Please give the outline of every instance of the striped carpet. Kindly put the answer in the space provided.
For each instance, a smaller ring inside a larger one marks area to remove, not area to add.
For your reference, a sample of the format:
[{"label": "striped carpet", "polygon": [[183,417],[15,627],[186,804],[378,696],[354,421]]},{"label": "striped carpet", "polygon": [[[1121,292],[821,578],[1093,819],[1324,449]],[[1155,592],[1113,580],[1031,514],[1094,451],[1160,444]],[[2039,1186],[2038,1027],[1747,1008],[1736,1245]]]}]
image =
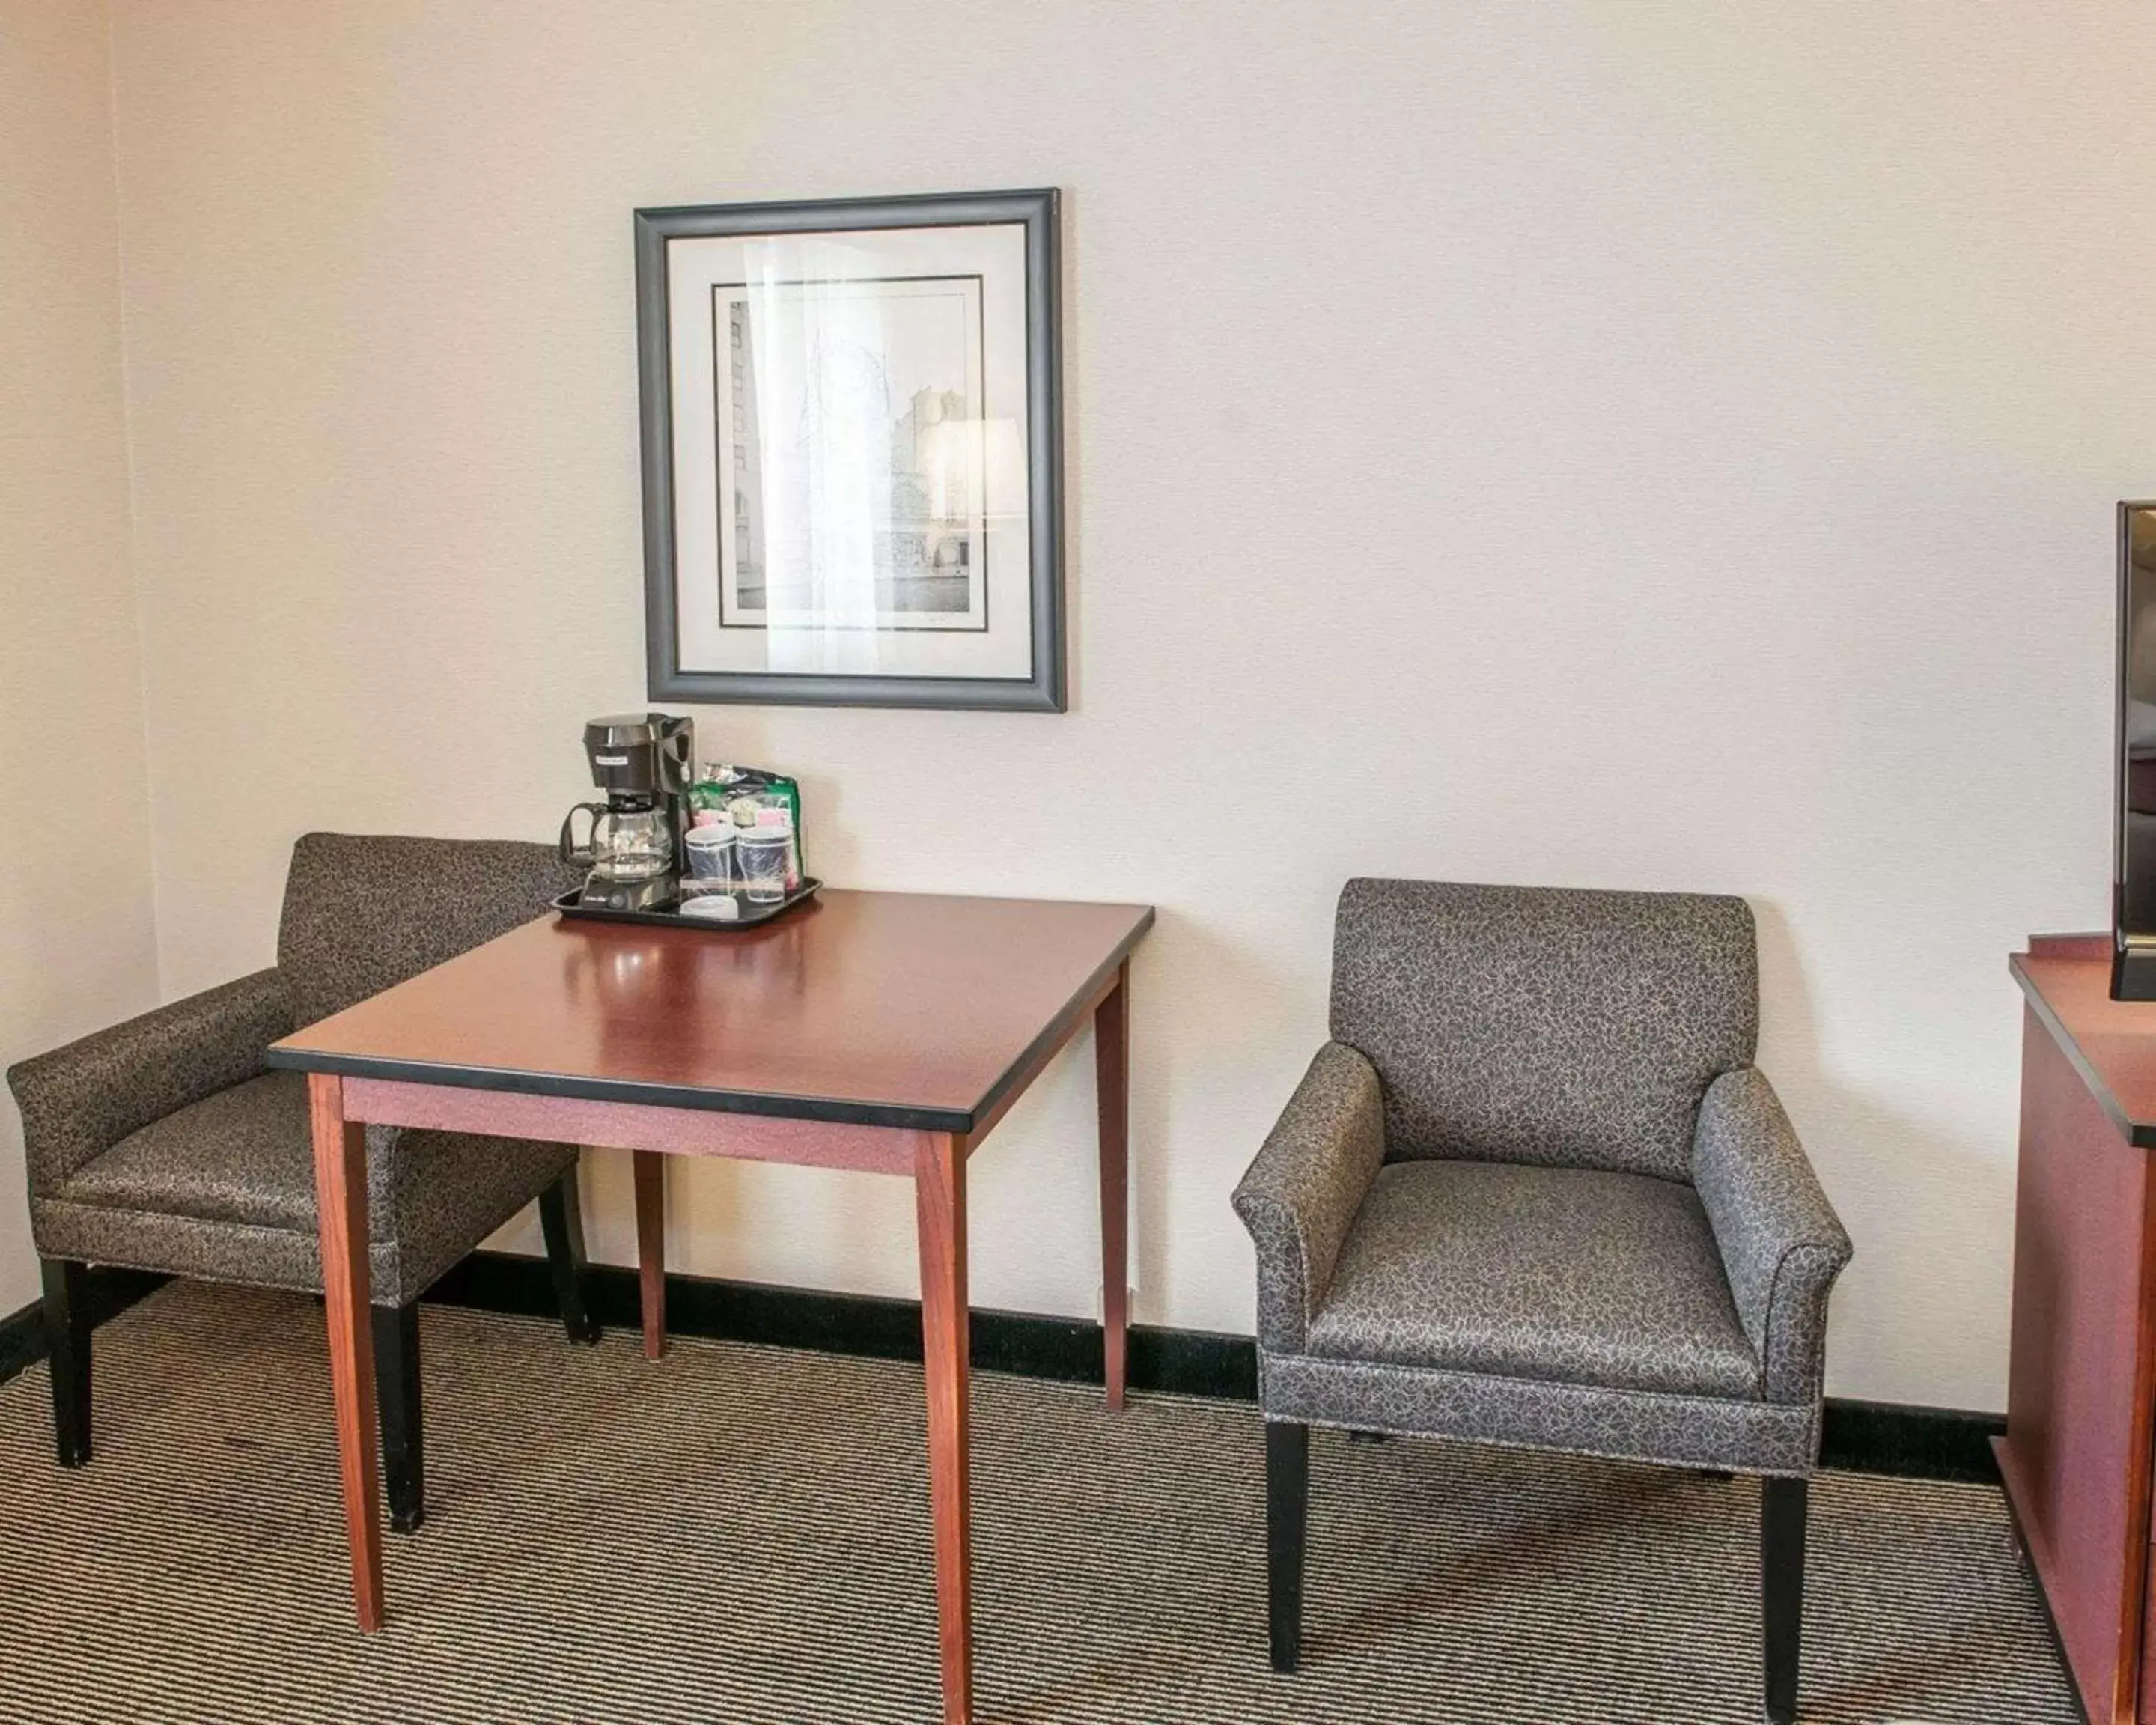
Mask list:
[{"label": "striped carpet", "polygon": [[[304,1299],[174,1286],[100,1332],[99,1460],[87,1472],[63,1475],[51,1461],[42,1367],[0,1389],[0,1719],[183,1722],[463,1720],[930,1722],[937,1712],[919,1370],[904,1365],[692,1341],[649,1367],[625,1334],[578,1351],[551,1325],[445,1309],[425,1312],[432,1522],[388,1548],[389,1629],[363,1640],[350,1623],[318,1310]],[[974,1384],[980,1716],[1013,1725],[1065,1722],[1756,1722],[1755,1488],[1653,1470],[1411,1443],[1316,1442],[1306,1668],[1276,1678],[1264,1662],[1261,1440],[1250,1407],[1152,1397],[1111,1418],[1091,1391],[988,1375]],[[2076,1717],[1992,1490],[1831,1475],[1815,1486],[1804,1716],[1811,1721],[2066,1722]]]}]

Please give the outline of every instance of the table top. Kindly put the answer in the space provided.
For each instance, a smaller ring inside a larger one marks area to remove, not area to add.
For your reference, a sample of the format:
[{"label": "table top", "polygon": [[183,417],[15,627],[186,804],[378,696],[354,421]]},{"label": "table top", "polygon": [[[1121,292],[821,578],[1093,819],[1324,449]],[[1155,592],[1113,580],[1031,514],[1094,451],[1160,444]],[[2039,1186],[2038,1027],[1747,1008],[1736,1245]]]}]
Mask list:
[{"label": "table top", "polygon": [[2037,1018],[2063,1050],[2107,1115],[2133,1145],[2156,1149],[2156,1002],[2115,1001],[2109,997],[2111,939],[2107,934],[2031,936],[2030,952],[2011,955],[2009,964]]},{"label": "table top", "polygon": [[367,1077],[931,1131],[969,1132],[1026,1076],[1029,1061],[1070,1034],[1154,920],[1150,906],[826,890],[804,906],[752,930],[667,929],[544,916],[278,1042],[267,1054],[272,1066]]}]

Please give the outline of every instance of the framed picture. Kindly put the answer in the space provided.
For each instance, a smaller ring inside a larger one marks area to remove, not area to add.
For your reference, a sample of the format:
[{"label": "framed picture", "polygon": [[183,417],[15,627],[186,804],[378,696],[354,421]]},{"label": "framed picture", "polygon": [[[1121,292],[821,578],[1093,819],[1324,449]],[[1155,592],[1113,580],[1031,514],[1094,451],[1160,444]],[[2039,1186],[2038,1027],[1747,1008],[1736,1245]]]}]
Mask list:
[{"label": "framed picture", "polygon": [[638,210],[635,215],[649,695],[662,701],[1064,710],[1058,193],[1031,191]]}]

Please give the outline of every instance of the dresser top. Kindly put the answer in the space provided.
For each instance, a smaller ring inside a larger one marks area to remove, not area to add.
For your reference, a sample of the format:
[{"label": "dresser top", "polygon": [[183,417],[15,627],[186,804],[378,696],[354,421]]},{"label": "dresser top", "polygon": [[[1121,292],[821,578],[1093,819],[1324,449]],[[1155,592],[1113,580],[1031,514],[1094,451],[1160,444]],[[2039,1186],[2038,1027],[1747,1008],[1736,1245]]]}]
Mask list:
[{"label": "dresser top", "polygon": [[2114,1001],[2109,995],[2112,941],[2107,933],[2031,936],[2029,952],[2011,955],[2009,965],[2035,1014],[2058,1044],[2120,1132],[2138,1147],[2156,1148],[2156,1002]]}]

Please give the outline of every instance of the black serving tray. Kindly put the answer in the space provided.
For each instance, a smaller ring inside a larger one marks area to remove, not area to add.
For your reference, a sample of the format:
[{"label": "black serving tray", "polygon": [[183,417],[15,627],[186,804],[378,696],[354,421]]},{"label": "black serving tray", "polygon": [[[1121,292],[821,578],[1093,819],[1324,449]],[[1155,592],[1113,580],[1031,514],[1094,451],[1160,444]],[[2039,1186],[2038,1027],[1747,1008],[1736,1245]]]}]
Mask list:
[{"label": "black serving tray", "polygon": [[565,917],[664,927],[687,928],[723,934],[763,926],[815,896],[824,884],[818,877],[805,877],[798,887],[779,901],[752,904],[744,895],[735,895],[741,906],[741,915],[732,921],[681,913],[679,898],[664,900],[651,907],[633,911],[582,903],[582,888],[572,890],[552,901],[554,908]]}]

